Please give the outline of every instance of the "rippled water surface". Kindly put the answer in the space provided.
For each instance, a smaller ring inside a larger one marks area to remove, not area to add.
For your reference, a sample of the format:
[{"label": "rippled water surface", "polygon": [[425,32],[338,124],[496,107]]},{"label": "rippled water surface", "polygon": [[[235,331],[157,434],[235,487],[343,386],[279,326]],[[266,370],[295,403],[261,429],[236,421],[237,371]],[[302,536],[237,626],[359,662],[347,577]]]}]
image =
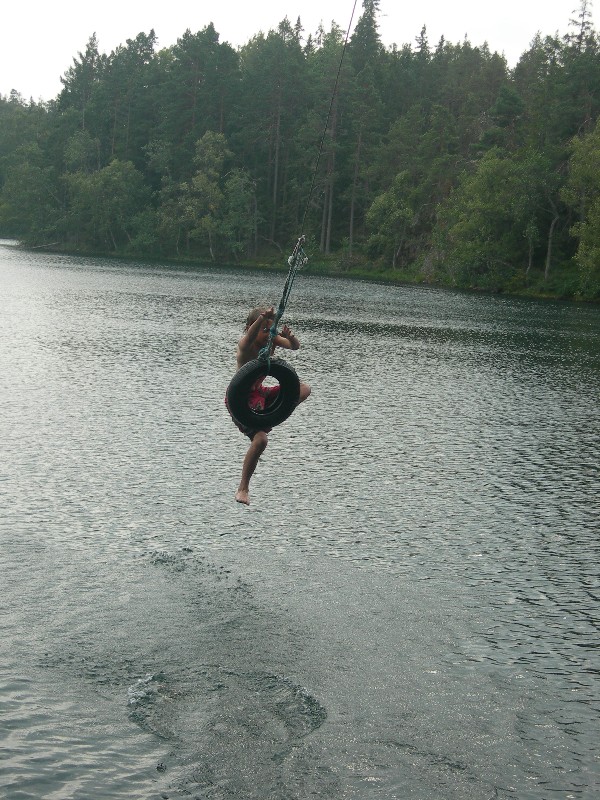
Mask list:
[{"label": "rippled water surface", "polygon": [[248,309],[261,300],[278,301],[285,276],[200,268],[193,270],[26,253],[5,242],[0,247],[0,576],[0,797],[40,800],[199,798],[250,800],[305,800],[309,797],[396,800],[580,799],[600,797],[599,587],[600,309],[572,304],[526,301],[304,276],[298,277],[285,317],[303,343],[289,358],[314,393],[272,436],[252,484],[249,509],[233,501],[247,442],[228,418],[222,396],[234,369],[235,345]]}]

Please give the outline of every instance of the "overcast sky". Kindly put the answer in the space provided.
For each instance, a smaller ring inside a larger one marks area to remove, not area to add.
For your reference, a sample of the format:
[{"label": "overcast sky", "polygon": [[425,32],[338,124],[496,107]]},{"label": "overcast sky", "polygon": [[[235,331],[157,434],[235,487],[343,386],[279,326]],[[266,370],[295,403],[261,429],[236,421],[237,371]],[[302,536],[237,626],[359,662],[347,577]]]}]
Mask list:
[{"label": "overcast sky", "polygon": [[[105,0],[99,4],[70,0],[15,0],[5,4],[0,20],[0,94],[6,96],[14,88],[26,98],[52,100],[61,90],[60,78],[95,31],[101,52],[110,53],[115,47],[142,32],[156,31],[159,48],[173,45],[188,27],[194,33],[212,22],[220,36],[220,41],[239,47],[261,30],[266,33],[286,16],[294,23],[299,16],[306,33],[314,32],[322,20],[327,31],[333,19],[345,32],[350,21],[355,0],[253,0],[221,0],[215,4],[185,0],[143,0]],[[442,35],[452,43],[461,42],[466,36],[473,45],[487,43],[491,49],[505,54],[510,66],[514,65],[538,31],[543,35],[564,34],[569,30],[569,20],[577,15],[581,0],[503,0],[494,4],[480,0],[426,0],[406,4],[400,0],[380,0],[379,27],[384,45],[412,43],[426,24],[429,42],[434,47]],[[362,11],[362,0],[357,0],[353,28]]]}]

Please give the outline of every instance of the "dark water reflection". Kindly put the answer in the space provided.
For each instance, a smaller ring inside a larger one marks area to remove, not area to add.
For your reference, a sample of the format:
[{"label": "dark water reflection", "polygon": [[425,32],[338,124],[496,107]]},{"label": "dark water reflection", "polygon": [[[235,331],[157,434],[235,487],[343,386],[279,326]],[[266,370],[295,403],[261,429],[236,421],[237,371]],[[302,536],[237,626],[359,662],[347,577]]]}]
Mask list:
[{"label": "dark water reflection", "polygon": [[287,317],[304,346],[289,358],[313,388],[311,400],[275,431],[255,477],[249,510],[232,502],[246,443],[223,411],[223,393],[233,369],[235,343],[248,308],[260,299],[278,300],[283,276],[201,269],[190,271],[23,253],[8,246],[0,249],[2,364],[0,567],[4,576],[0,695],[6,725],[0,781],[12,797],[46,797],[369,798],[593,798],[599,796],[598,705],[600,366],[600,313],[597,308],[306,277],[296,282]]}]

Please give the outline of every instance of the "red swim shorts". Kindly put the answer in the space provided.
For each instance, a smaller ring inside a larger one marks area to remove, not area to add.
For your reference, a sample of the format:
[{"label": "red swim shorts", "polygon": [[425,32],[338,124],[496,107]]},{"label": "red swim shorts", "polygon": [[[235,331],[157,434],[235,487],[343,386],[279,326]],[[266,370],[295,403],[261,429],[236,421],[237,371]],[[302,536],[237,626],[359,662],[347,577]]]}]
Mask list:
[{"label": "red swim shorts", "polygon": [[[253,385],[248,397],[248,407],[254,411],[262,412],[266,408],[273,403],[279,392],[280,386],[269,387],[264,385],[260,382],[258,382]],[[273,429],[269,428],[252,429],[240,424],[232,417],[233,421],[241,432],[252,440],[254,436],[260,429],[268,433]],[[227,398],[225,396],[225,404],[228,410]]]}]

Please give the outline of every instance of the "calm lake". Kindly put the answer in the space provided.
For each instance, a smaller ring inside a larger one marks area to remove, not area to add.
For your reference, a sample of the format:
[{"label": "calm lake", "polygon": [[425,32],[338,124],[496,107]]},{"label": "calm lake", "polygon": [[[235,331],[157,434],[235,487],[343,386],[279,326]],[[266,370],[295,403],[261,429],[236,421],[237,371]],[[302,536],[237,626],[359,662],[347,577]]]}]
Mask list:
[{"label": "calm lake", "polygon": [[247,443],[227,415],[223,400],[246,314],[257,302],[279,302],[285,275],[202,268],[191,270],[24,252],[5,240],[0,246],[0,579],[0,796],[12,800],[150,800],[192,798],[219,800],[529,800],[600,798],[600,573],[600,308],[322,278],[299,273],[284,319],[303,342],[288,358],[314,394],[273,434],[252,482],[250,508],[233,502]]}]

